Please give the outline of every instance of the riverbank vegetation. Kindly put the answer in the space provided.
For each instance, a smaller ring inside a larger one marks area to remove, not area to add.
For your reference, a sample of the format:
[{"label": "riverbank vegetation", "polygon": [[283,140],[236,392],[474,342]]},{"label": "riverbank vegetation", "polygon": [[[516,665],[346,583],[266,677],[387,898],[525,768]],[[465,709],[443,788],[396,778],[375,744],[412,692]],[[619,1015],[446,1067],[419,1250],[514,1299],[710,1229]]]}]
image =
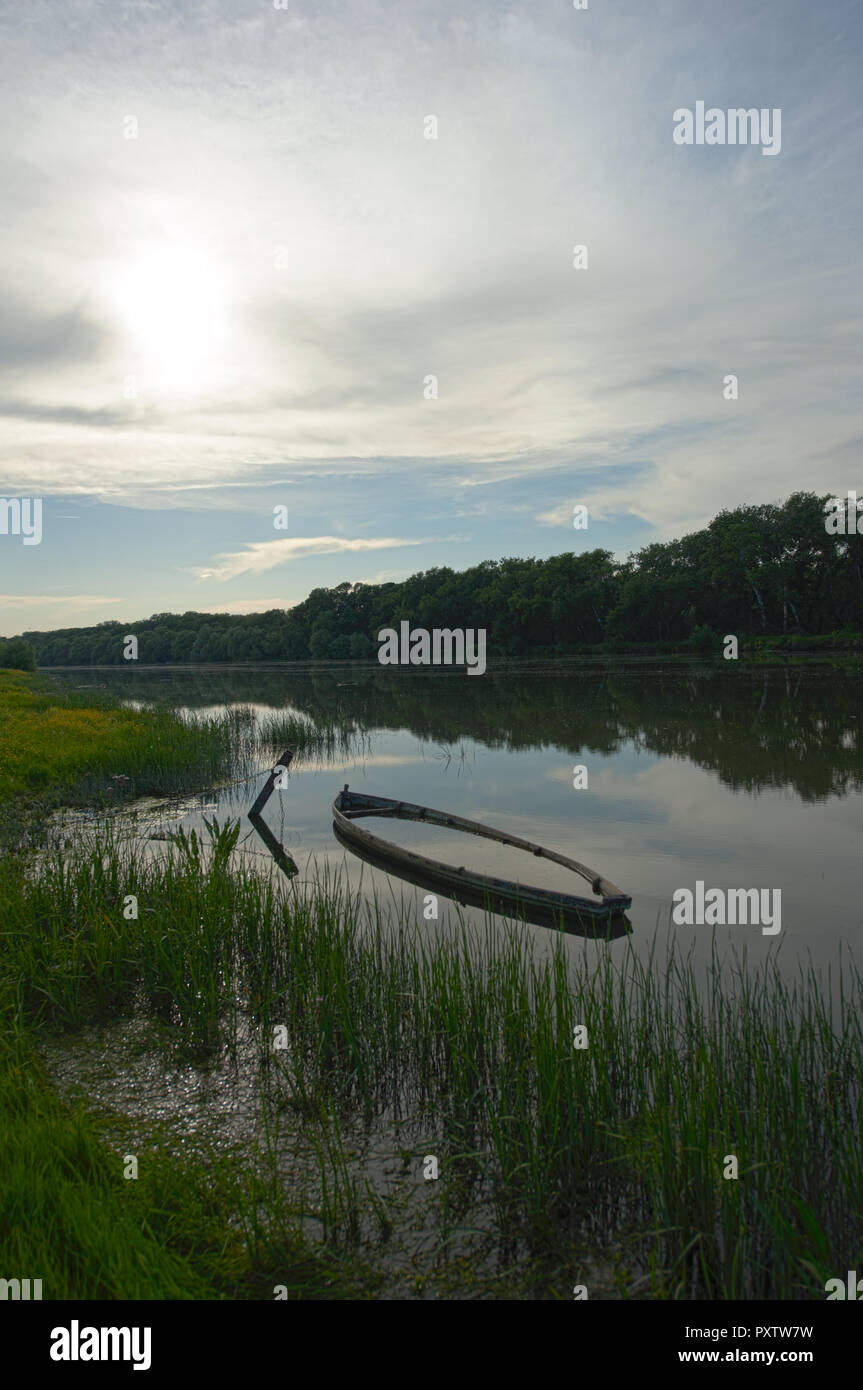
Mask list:
[{"label": "riverbank vegetation", "polygon": [[[60,1099],[50,1085],[31,1029],[11,1030],[14,1020],[6,1000],[0,1020],[0,1166],[3,1176],[0,1210],[0,1253],[5,1271],[38,1271],[45,1299],[82,1300],[272,1298],[276,1282],[285,1286],[288,1298],[369,1298],[379,1281],[353,1256],[313,1248],[299,1233],[275,1185],[214,1152],[205,1162],[152,1142],[142,1155],[136,1180],[125,1179],[123,1118]],[[261,1228],[258,1213],[263,1205],[268,1213],[267,1231]]]},{"label": "riverbank vegetation", "polygon": [[[247,722],[242,711],[190,722],[168,710],[127,710],[108,692],[63,690],[46,677],[3,670],[0,684],[0,883],[17,883],[24,895],[0,907],[0,1257],[4,1271],[29,1270],[43,1282],[43,1297],[59,1299],[174,1299],[271,1297],[278,1281],[292,1298],[367,1298],[380,1281],[352,1255],[312,1248],[277,1183],[215,1151],[204,1161],[151,1142],[136,1181],[125,1180],[121,1160],[123,1117],[59,1098],[46,1073],[39,1043],[47,1036],[69,1039],[87,1014],[69,1003],[88,998],[87,976],[100,972],[92,922],[77,897],[56,889],[81,854],[69,841],[46,852],[45,831],[50,813],[62,806],[102,806],[108,809],[147,793],[162,795],[201,790],[223,779],[242,763]],[[107,975],[118,973],[128,929],[121,913],[115,939],[120,951]],[[32,946],[31,972],[22,996],[16,970]],[[65,947],[49,962],[43,932]],[[65,1000],[53,989],[62,975],[70,988]],[[97,888],[102,913],[117,907]],[[265,1233],[257,1215],[264,1206],[269,1216]],[[104,863],[96,872],[104,888]]]},{"label": "riverbank vegetation", "polygon": [[[10,841],[0,863],[0,1251],[4,1269],[43,1279],[45,1298],[273,1298],[280,1288],[291,1298],[569,1298],[578,1283],[595,1299],[823,1298],[825,1280],[863,1263],[863,981],[853,962],[841,960],[838,996],[812,970],[787,983],[772,956],[756,971],[736,957],[712,959],[703,977],[683,952],[659,940],[647,961],[624,942],[613,954],[591,943],[574,953],[560,937],[538,958],[532,932],[501,920],[429,933],[395,898],[384,907],[349,893],[342,878],[285,880],[245,854],[236,823],[208,822],[209,839],[179,830],[154,846],[105,817],[50,846]],[[60,799],[104,795],[115,767],[134,770],[134,788],[159,790],[164,778],[203,788],[248,741],[247,711],[193,726],[170,712],[124,710],[100,691],[57,692],[43,676],[2,676],[4,754],[25,746],[30,761],[4,757],[0,801],[6,812],[29,794]],[[159,1119],[134,1106],[155,1074],[160,1116],[174,1077],[219,1090],[241,1075],[253,1094],[242,1143],[190,1142],[181,1115]],[[127,1080],[128,1106],[57,1090],[51,1061],[95,1037]],[[289,742],[309,722],[304,749],[315,752],[314,723],[288,714],[266,725],[259,748]],[[335,717],[319,730],[324,754],[348,736]],[[130,1153],[138,1158],[138,1178],[125,1177]]]},{"label": "riverbank vegetation", "polygon": [[[465,1283],[457,1297],[497,1291],[563,1299],[599,1249],[605,1261],[605,1296],[671,1298],[821,1298],[826,1279],[863,1257],[860,1201],[863,1190],[863,980],[851,969],[833,1015],[814,974],[789,987],[770,964],[754,974],[741,961],[713,961],[706,987],[676,950],[644,964],[632,952],[573,963],[562,948],[538,964],[518,926],[428,940],[413,924],[366,908],[334,882],[293,889],[234,860],[232,827],[213,825],[211,844],[181,837],[158,859],[109,834],[33,863],[23,854],[7,856],[0,866],[0,962],[3,1015],[11,1031],[32,1039],[124,1019],[148,1020],[179,1057],[198,1066],[253,1065],[270,1130],[286,1115],[316,1138],[320,1172],[303,1196],[280,1183],[277,1152],[218,1162],[213,1192],[161,1159],[149,1181],[151,1197],[164,1186],[169,1201],[143,1230],[164,1252],[149,1272],[158,1297],[205,1286],[253,1296],[282,1267],[330,1271],[339,1265],[367,1293],[384,1284],[405,1294],[417,1277],[416,1265],[398,1271],[400,1199],[374,1190],[341,1133],[399,1119],[423,1139],[401,1149],[416,1207],[426,1207],[439,1236],[421,1274],[426,1289],[457,1287],[457,1255],[477,1243],[507,1255],[489,1283]],[[59,1113],[43,1097],[32,1111],[19,1087],[3,1241],[31,1199],[46,1212],[47,1230],[58,1229],[57,1197],[47,1178],[57,1147],[34,1159]],[[143,1196],[125,1196],[120,1149],[107,1158],[81,1116],[61,1121],[65,1144],[84,1125],[71,1157],[86,1244],[104,1191],[137,1223]],[[44,1235],[16,1231],[18,1265],[42,1269]],[[231,1208],[231,1239],[219,1255],[214,1231]],[[427,1156],[436,1157],[440,1177],[422,1181]],[[71,1263],[57,1277],[71,1291],[77,1276]],[[138,917],[123,914],[131,894]],[[308,1248],[309,1221],[319,1234]]]},{"label": "riverbank vegetation", "polygon": [[435,568],[397,583],[367,584],[345,582],[330,590],[319,588],[292,608],[247,615],[161,613],[143,621],[101,623],[95,627],[24,633],[42,666],[124,665],[125,636],[137,635],[141,664],[325,660],[365,660],[377,656],[379,632],[405,621],[424,628],[485,628],[490,665],[508,658],[622,650],[648,646],[722,652],[722,636],[731,632],[744,644],[770,637],[781,643],[824,638],[827,644],[863,648],[863,533],[831,534],[825,528],[825,508],[830,496],[799,491],[780,504],[741,507],[720,513],[708,526],[681,539],[647,545],[621,563],[603,548],[540,559],[490,560],[459,573],[447,567]]},{"label": "riverbank vegetation", "polygon": [[115,696],[100,690],[76,691],[62,688],[44,676],[0,670],[0,842],[7,843],[43,822],[57,806],[112,806],[146,794],[167,795],[208,787],[228,777],[243,754],[237,715],[188,720],[165,708],[140,711],[123,707]]}]

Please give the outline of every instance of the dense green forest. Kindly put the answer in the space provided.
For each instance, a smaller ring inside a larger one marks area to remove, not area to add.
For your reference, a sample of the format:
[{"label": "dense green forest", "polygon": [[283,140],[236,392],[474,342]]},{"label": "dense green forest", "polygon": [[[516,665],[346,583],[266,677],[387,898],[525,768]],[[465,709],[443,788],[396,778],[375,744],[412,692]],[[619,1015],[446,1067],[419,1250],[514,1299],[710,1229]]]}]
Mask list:
[{"label": "dense green forest", "polygon": [[420,628],[486,628],[489,660],[578,653],[586,649],[611,650],[635,644],[686,643],[696,648],[710,648],[729,632],[743,639],[771,635],[810,635],[863,630],[863,534],[832,534],[824,523],[830,496],[798,491],[782,504],[751,505],[721,512],[706,528],[674,541],[650,544],[619,563],[608,550],[561,554],[547,559],[492,559],[459,573],[445,566],[416,574],[400,583],[350,584],[313,590],[305,601],[291,608],[244,616],[197,613],[159,613],[144,621],[104,622],[95,627],[24,633],[41,665],[124,664],[124,637],[137,635],[141,664],[373,658],[378,650],[378,632],[405,620]]},{"label": "dense green forest", "polygon": [[34,671],[36,667],[36,659],[34,647],[19,637],[11,640],[0,640],[0,669],[14,669],[28,671]]}]

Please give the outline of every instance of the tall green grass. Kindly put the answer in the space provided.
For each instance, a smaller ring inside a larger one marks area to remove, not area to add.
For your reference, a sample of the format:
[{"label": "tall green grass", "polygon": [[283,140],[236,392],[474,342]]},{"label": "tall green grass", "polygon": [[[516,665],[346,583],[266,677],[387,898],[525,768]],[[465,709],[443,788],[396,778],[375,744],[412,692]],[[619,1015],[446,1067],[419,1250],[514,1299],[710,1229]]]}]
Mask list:
[{"label": "tall green grass", "polygon": [[264,716],[258,723],[256,734],[260,747],[273,753],[289,747],[299,756],[305,758],[318,757],[327,760],[360,756],[370,748],[370,740],[353,721],[346,719],[339,720],[324,715],[314,721],[297,715],[276,713]]},{"label": "tall green grass", "polygon": [[137,1178],[124,1177],[128,1145],[103,1122],[79,1105],[70,1106],[53,1094],[30,1038],[22,1030],[4,1027],[0,1049],[0,1254],[4,1276],[42,1280],[43,1299],[272,1299],[279,1284],[291,1299],[363,1298],[371,1296],[379,1281],[360,1261],[311,1243],[303,1232],[303,1211],[290,1203],[272,1175],[234,1163],[228,1154],[213,1152],[206,1160],[149,1143],[144,1151],[136,1145]]},{"label": "tall green grass", "polygon": [[243,772],[251,772],[254,751],[251,713],[240,709],[196,721],[162,708],[135,710],[124,708],[106,692],[64,690],[42,676],[0,671],[0,845],[6,846],[43,837],[48,816],[60,806],[113,807],[143,796],[185,793],[222,783]]},{"label": "tall green grass", "polygon": [[[137,1010],[171,1025],[178,1047],[201,1059],[242,1046],[251,1025],[265,1096],[326,1127],[321,1171],[330,1183],[319,1209],[329,1240],[356,1241],[369,1193],[340,1155],[339,1125],[386,1116],[411,1117],[434,1137],[448,1202],[554,1270],[586,1239],[617,1249],[619,1288],[665,1298],[822,1298],[825,1279],[863,1262],[863,1011],[863,981],[853,962],[842,962],[844,985],[836,1000],[811,969],[788,984],[772,960],[754,972],[744,958],[714,959],[700,981],[693,960],[672,946],[644,962],[627,942],[571,957],[562,938],[548,960],[535,959],[530,932],[515,925],[432,937],[410,918],[371,910],[338,880],[292,887],[233,861],[235,827],[212,824],[210,844],[182,836],[157,858],[106,831],[97,844],[35,860],[19,853],[0,862],[0,1006],[15,1027],[69,1029]],[[739,1161],[738,1179],[722,1177],[728,1154]],[[574,1047],[575,1025],[586,1025],[588,1048]],[[128,894],[137,897],[138,917],[123,916]],[[286,1029],[287,1047],[274,1051],[275,1028]]]}]

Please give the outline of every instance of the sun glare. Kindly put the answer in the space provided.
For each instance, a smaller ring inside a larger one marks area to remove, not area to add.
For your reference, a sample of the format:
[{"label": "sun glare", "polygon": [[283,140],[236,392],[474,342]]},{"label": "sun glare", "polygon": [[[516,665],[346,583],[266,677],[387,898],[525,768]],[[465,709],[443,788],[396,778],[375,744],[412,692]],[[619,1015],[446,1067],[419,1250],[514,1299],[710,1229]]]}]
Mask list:
[{"label": "sun glare", "polygon": [[173,245],[145,250],[119,266],[113,280],[112,297],[141,368],[151,385],[161,390],[186,390],[204,387],[215,379],[226,338],[224,277],[218,263],[207,254],[193,249]]}]

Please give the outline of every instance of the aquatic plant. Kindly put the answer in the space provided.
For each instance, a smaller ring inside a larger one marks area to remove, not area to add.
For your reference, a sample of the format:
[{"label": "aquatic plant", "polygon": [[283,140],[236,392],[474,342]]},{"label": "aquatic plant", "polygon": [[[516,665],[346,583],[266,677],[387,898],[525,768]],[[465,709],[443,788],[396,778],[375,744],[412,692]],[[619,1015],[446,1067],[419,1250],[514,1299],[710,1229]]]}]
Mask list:
[{"label": "aquatic plant", "polygon": [[[20,853],[0,862],[0,964],[3,1012],[18,1027],[68,1029],[138,1011],[161,1020],[187,1055],[206,1059],[252,1035],[269,1105],[292,1104],[313,1125],[359,1117],[373,1125],[385,1114],[414,1118],[434,1137],[444,1187],[453,1205],[469,1194],[474,1219],[491,1220],[500,1241],[515,1240],[549,1271],[562,1268],[579,1242],[616,1250],[621,1292],[637,1284],[642,1296],[681,1298],[823,1297],[819,1277],[861,1260],[863,982],[852,961],[841,961],[843,987],[836,999],[812,969],[788,984],[771,958],[756,972],[735,956],[710,961],[705,980],[673,943],[642,961],[627,941],[618,955],[592,944],[574,955],[562,937],[548,959],[536,960],[531,932],[515,923],[429,936],[408,911],[383,910],[350,893],[338,875],[293,885],[236,861],[235,826],[212,823],[207,841],[181,837],[157,855],[108,831],[95,843],[33,860]],[[365,1189],[357,1171],[321,1138],[330,1186],[319,1198],[329,1241],[357,1240]],[[737,1158],[737,1177],[728,1178],[728,1156]]]}]

